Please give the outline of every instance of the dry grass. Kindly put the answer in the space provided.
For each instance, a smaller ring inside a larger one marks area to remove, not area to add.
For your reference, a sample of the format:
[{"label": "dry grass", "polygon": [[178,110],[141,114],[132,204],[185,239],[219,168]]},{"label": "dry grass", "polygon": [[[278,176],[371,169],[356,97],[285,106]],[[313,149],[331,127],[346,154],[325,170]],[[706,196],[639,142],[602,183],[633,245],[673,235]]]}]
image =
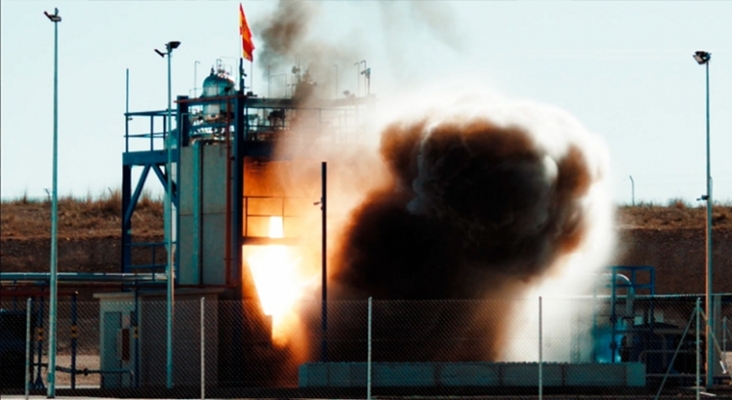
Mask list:
[{"label": "dry grass", "polygon": [[[69,196],[59,198],[58,204],[59,228],[59,237],[84,237],[121,236],[121,226],[122,201],[120,190],[111,191],[96,197],[89,195],[83,199]],[[34,238],[50,236],[51,203],[47,200],[39,201],[24,197],[0,203],[0,237],[5,238]],[[162,234],[163,228],[162,218],[163,214],[163,205],[161,200],[155,199],[148,193],[143,193],[137,205],[132,222],[134,234]]]},{"label": "dry grass", "polygon": [[[84,198],[64,197],[59,199],[59,238],[72,238],[120,236],[121,230],[121,194],[119,190],[111,191],[95,197],[89,195]],[[617,213],[618,227],[628,229],[703,229],[706,221],[706,208],[702,206],[693,206],[679,199],[672,199],[665,205],[653,203],[642,203],[636,206],[620,205]],[[0,203],[0,238],[41,238],[50,236],[50,201],[33,200],[25,197]],[[138,203],[132,222],[134,235],[163,235],[163,200],[154,198],[148,193],[143,193]],[[728,204],[715,206],[713,210],[713,226],[721,228],[732,228],[732,205]]]},{"label": "dry grass", "polygon": [[[706,207],[701,206],[693,207],[681,200],[673,199],[667,205],[649,204],[642,204],[635,206],[621,206],[618,210],[618,223],[621,228],[660,229],[703,229],[706,224]],[[712,220],[714,228],[732,228],[732,205],[717,205],[713,207]]]}]

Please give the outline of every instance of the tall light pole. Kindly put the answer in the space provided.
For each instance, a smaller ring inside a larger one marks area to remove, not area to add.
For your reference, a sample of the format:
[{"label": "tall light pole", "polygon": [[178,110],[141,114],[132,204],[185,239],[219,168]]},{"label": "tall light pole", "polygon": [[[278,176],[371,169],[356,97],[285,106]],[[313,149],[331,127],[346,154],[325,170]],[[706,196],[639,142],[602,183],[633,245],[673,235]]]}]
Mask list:
[{"label": "tall light pole", "polygon": [[58,221],[58,190],[57,186],[58,164],[58,24],[61,20],[56,7],[52,15],[44,11],[45,16],[54,24],[54,88],[53,111],[53,152],[52,183],[51,238],[50,273],[49,323],[47,393],[47,398],[55,398],[55,390],[56,349],[57,305],[57,243]]},{"label": "tall light pole", "polygon": [[172,106],[171,63],[172,51],[181,45],[179,41],[166,42],[166,52],[162,52],[156,49],[155,52],[162,57],[167,56],[168,78],[167,115],[167,132],[165,139],[167,157],[166,172],[165,218],[168,220],[165,223],[167,259],[166,268],[167,294],[166,304],[167,308],[167,338],[166,361],[166,386],[170,389],[173,385],[173,348],[172,343],[173,339],[174,285],[175,276],[174,272],[173,243],[172,237],[173,233],[172,194],[172,121],[171,110]]},{"label": "tall light pole", "polygon": [[706,195],[701,197],[706,201],[707,216],[706,221],[706,280],[705,311],[707,318],[707,323],[705,331],[707,351],[706,359],[707,373],[706,385],[709,389],[713,384],[714,360],[714,352],[713,341],[711,340],[714,330],[714,324],[712,308],[713,278],[712,255],[712,209],[713,205],[712,196],[712,185],[710,151],[710,127],[709,64],[711,57],[710,53],[703,51],[697,51],[692,57],[701,65],[705,65],[706,73]]}]

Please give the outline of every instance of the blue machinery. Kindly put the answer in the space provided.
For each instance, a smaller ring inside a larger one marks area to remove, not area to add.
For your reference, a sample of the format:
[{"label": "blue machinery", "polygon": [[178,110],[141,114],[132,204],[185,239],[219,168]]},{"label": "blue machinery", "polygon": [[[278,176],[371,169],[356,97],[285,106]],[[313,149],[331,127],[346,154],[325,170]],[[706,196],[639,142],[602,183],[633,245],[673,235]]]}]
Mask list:
[{"label": "blue machinery", "polygon": [[[653,297],[655,294],[655,269],[651,266],[614,266],[610,268],[610,281],[609,285],[611,290],[610,311],[611,339],[610,347],[611,355],[610,362],[615,362],[619,353],[619,349],[618,336],[626,332],[628,326],[625,322],[629,320],[631,328],[633,325],[634,316],[633,303],[635,295],[645,294],[650,296],[650,302],[648,308],[648,314],[644,316],[644,322],[653,325],[654,321],[653,306]],[[618,291],[623,289],[626,295],[625,299],[626,309],[624,313],[619,313],[617,307]]]}]

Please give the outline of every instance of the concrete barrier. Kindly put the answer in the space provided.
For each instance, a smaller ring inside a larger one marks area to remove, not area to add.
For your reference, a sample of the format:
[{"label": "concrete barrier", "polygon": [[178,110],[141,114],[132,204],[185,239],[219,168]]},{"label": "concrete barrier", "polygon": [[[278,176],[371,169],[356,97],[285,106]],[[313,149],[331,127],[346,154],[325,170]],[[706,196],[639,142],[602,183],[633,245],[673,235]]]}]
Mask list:
[{"label": "concrete barrier", "polygon": [[[525,387],[538,386],[538,363],[497,363],[481,362],[459,363],[380,363],[372,363],[372,387],[379,387]],[[641,363],[619,363],[609,364],[587,363],[579,364],[557,363],[543,363],[543,381],[545,387],[645,387],[645,365]],[[333,363],[309,363],[299,366],[299,387],[366,387],[366,362],[335,362]]]}]

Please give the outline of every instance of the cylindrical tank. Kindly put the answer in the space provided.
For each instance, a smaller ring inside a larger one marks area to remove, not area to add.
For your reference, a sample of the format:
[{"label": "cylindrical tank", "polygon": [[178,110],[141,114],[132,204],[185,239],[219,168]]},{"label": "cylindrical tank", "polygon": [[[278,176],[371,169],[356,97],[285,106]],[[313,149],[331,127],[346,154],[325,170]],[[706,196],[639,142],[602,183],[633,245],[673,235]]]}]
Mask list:
[{"label": "cylindrical tank", "polygon": [[[212,97],[229,96],[235,94],[235,82],[224,69],[219,66],[216,69],[212,68],[209,76],[204,79],[201,98]],[[215,121],[224,117],[229,111],[226,102],[224,101],[219,103],[211,103],[203,105],[203,117],[205,121]]]}]

